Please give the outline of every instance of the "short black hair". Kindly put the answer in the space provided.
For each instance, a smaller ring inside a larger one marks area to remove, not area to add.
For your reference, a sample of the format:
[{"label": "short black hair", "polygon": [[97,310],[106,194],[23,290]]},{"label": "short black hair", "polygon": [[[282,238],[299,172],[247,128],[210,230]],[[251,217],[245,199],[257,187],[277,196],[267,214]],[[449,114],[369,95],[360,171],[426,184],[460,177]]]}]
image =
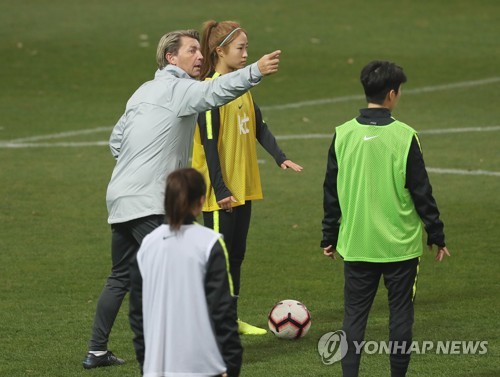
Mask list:
[{"label": "short black hair", "polygon": [[363,86],[367,102],[372,103],[379,104],[383,103],[388,93],[393,89],[396,93],[399,91],[400,85],[406,82],[407,78],[401,67],[392,62],[375,60],[370,62],[362,69],[360,79]]}]

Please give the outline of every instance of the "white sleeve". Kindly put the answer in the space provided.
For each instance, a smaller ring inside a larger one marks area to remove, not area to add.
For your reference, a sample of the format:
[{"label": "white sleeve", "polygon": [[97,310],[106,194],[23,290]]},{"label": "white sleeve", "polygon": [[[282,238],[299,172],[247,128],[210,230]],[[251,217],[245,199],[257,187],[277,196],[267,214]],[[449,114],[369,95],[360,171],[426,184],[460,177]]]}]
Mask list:
[{"label": "white sleeve", "polygon": [[262,75],[256,62],[246,67],[230,73],[220,76],[213,80],[201,81],[187,80],[183,80],[182,86],[180,82],[178,89],[185,91],[179,96],[174,95],[176,102],[176,108],[178,108],[177,116],[181,117],[195,114],[207,111],[213,108],[221,106],[233,100],[246,92],[261,81]]},{"label": "white sleeve", "polygon": [[112,154],[115,159],[117,159],[120,153],[122,139],[123,137],[123,131],[125,126],[126,114],[123,114],[117,123],[114,127],[109,140],[109,146]]}]

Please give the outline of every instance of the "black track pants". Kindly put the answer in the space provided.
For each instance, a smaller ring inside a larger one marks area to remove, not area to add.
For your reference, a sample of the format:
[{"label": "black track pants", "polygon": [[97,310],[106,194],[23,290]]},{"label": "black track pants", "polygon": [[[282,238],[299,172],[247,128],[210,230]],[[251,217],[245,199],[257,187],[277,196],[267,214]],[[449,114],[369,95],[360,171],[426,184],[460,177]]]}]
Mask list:
[{"label": "black track pants", "polygon": [[410,348],[412,339],[412,330],[414,319],[414,310],[413,301],[415,294],[419,257],[409,260],[400,262],[388,263],[344,262],[344,297],[345,307],[343,327],[348,343],[348,352],[342,361],[343,377],[358,377],[361,354],[356,350],[364,339],[365,331],[369,312],[376,294],[381,276],[383,276],[385,285],[387,289],[390,314],[389,319],[389,343],[397,346],[390,354],[391,377],[398,377],[405,376],[410,360],[410,356],[406,351]]},{"label": "black track pants", "polygon": [[111,246],[112,268],[104,287],[98,300],[92,330],[91,338],[88,345],[89,350],[98,351],[103,351],[107,350],[107,344],[111,330],[124,298],[130,287],[130,263],[134,260],[143,238],[153,230],[164,222],[164,215],[154,215],[129,221],[124,223],[112,224],[112,237]]}]

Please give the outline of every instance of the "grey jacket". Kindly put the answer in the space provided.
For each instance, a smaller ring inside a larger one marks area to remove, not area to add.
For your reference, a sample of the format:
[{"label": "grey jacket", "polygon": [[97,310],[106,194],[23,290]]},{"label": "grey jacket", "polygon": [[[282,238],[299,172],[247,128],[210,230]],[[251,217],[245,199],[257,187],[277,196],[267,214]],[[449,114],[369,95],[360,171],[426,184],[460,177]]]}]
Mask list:
[{"label": "grey jacket", "polygon": [[117,161],[108,186],[106,198],[110,224],[124,222],[151,215],[164,214],[164,195],[166,178],[169,173],[178,168],[187,166],[198,113],[223,105],[238,97],[260,82],[262,75],[255,63],[244,68],[222,76],[214,80],[202,81],[194,80],[180,68],[170,65],[156,72],[154,79],[143,84],[132,96],[127,103],[125,112],[113,129],[109,143],[111,151]]}]

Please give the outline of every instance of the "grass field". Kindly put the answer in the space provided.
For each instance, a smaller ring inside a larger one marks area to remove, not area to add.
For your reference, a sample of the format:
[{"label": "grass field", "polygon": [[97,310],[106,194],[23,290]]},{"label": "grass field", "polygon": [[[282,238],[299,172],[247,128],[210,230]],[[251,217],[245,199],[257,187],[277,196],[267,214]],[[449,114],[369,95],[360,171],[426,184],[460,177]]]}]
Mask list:
[{"label": "grass field", "polygon": [[[403,66],[409,78],[395,116],[420,131],[424,155],[441,212],[452,257],[437,265],[427,252],[421,263],[414,332],[417,341],[480,340],[489,342],[486,355],[413,355],[408,376],[460,376],[492,377],[500,375],[499,291],[500,235],[500,43],[500,3],[496,0],[349,1],[301,0],[189,2],[94,0],[25,0],[0,4],[0,83],[0,334],[4,343],[0,355],[0,376],[137,376],[125,302],[113,329],[109,348],[129,362],[122,367],[85,371],[81,368],[97,299],[110,267],[110,232],[106,220],[105,191],[114,163],[106,144],[111,128],[120,116],[131,93],[154,74],[156,41],[168,30],[200,26],[205,19],[238,19],[249,32],[251,60],[280,47],[283,51],[281,70],[253,90],[254,99],[263,108],[264,116],[288,156],[305,168],[301,175],[279,170],[262,149],[259,154],[265,200],[254,203],[247,258],[244,265],[240,314],[242,319],[265,327],[267,313],[275,302],[289,297],[304,302],[312,312],[313,324],[308,336],[297,342],[280,341],[271,335],[243,339],[245,350],[242,376],[341,376],[341,365],[323,366],[316,347],[321,334],[341,328],[343,309],[342,261],[328,261],[321,253],[322,184],[328,147],[335,125],[353,117],[364,104],[358,79],[360,69],[371,59],[389,59]],[[366,335],[369,340],[387,340],[387,304],[383,285],[372,310]],[[389,368],[387,355],[364,355],[361,368],[362,376],[387,376]]]}]

